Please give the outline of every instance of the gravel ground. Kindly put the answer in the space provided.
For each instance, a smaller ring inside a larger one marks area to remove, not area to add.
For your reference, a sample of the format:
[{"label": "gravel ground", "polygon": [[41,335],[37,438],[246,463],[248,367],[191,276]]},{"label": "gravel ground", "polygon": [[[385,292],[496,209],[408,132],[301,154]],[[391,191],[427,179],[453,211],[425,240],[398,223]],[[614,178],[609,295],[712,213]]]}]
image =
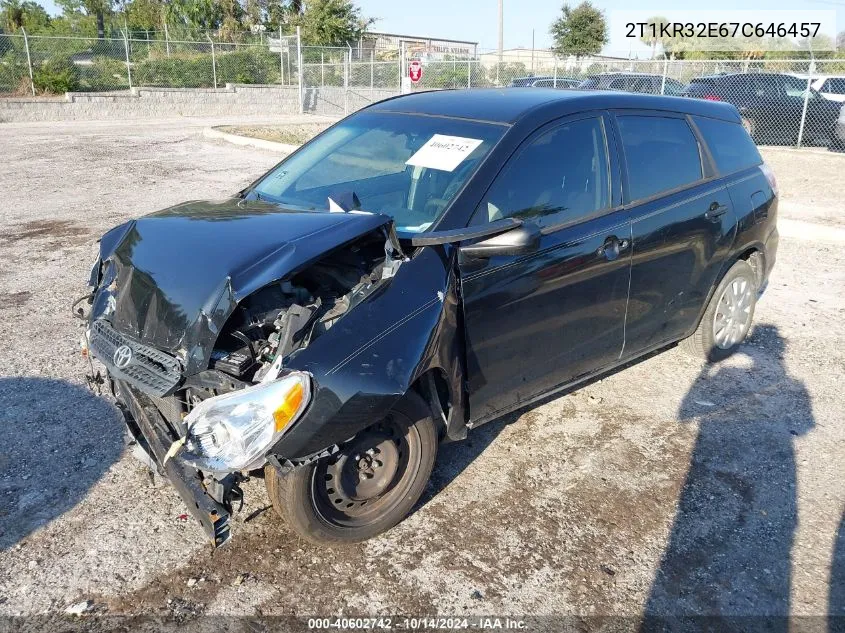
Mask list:
[{"label": "gravel ground", "polygon": [[280,143],[297,145],[303,143],[327,127],[328,123],[322,124],[286,125],[260,126],[220,126],[219,130],[227,133],[261,139]]},{"label": "gravel ground", "polygon": [[[125,451],[116,409],[87,390],[77,344],[82,327],[70,317],[69,303],[83,291],[97,236],[118,222],[189,198],[216,198],[236,191],[278,161],[278,155],[202,139],[203,125],[261,125],[261,121],[189,121],[0,125],[0,194],[4,202],[0,228],[0,436],[0,615],[62,614],[69,605],[89,600],[92,613],[154,615],[181,621],[208,615],[442,614],[590,615],[696,614],[845,616],[845,488],[842,484],[845,442],[840,395],[845,373],[845,254],[836,234],[821,242],[784,236],[769,289],[758,306],[753,334],[737,356],[709,368],[671,348],[579,390],[473,431],[467,441],[441,448],[432,483],[412,516],[380,538],[347,549],[322,550],[297,540],[268,507],[261,482],[248,483],[245,509],[234,518],[232,545],[212,553],[173,490],[151,478]],[[780,179],[785,219],[845,227],[845,207],[838,198],[845,156],[766,151]]]}]

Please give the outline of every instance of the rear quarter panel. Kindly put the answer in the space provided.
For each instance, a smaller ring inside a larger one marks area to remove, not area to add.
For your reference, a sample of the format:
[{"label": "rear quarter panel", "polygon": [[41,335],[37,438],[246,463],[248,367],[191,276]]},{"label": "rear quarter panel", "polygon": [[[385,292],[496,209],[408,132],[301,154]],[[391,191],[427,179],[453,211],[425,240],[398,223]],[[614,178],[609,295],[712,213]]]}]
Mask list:
[{"label": "rear quarter panel", "polygon": [[728,267],[740,256],[752,248],[762,252],[766,258],[766,269],[770,269],[774,254],[766,253],[766,244],[776,227],[778,201],[767,179],[759,167],[753,167],[724,178],[733,204],[737,220],[737,233],[732,249],[732,255],[727,263]]}]

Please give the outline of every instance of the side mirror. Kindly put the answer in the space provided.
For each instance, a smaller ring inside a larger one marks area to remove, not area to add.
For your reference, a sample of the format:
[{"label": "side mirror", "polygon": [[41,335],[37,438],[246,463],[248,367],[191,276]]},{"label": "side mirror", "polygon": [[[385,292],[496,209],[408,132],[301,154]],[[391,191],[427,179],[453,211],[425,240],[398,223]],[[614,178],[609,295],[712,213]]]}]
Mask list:
[{"label": "side mirror", "polygon": [[466,255],[477,258],[487,258],[495,256],[520,255],[529,253],[537,249],[541,235],[540,228],[535,224],[527,223],[500,234],[470,245],[461,246],[460,251]]}]

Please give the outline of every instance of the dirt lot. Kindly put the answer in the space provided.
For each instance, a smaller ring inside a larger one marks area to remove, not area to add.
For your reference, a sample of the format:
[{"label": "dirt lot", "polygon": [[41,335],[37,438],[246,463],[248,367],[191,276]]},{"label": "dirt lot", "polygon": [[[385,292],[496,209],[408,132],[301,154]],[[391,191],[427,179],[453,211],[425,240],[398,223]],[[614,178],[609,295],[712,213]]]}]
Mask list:
[{"label": "dirt lot", "polygon": [[[232,545],[212,554],[173,490],[157,483],[125,452],[116,409],[87,390],[77,343],[82,327],[70,317],[69,303],[83,292],[96,237],[119,221],[187,199],[223,197],[246,184],[279,160],[276,154],[202,139],[200,127],[224,121],[0,125],[0,197],[5,205],[0,221],[0,534],[0,615],[56,614],[86,599],[94,614],[142,614],[198,622],[202,615],[474,614],[620,616],[695,614],[845,616],[844,439],[840,390],[845,379],[845,245],[845,205],[841,200],[845,156],[775,150],[765,152],[780,179],[787,230],[769,289],[758,306],[754,334],[738,356],[710,368],[670,349],[573,393],[478,429],[464,442],[442,448],[426,497],[409,519],[381,537],[348,549],[325,551],[298,541],[269,509],[261,482],[248,483],[246,507],[234,520]],[[260,122],[228,121],[243,127]]]}]

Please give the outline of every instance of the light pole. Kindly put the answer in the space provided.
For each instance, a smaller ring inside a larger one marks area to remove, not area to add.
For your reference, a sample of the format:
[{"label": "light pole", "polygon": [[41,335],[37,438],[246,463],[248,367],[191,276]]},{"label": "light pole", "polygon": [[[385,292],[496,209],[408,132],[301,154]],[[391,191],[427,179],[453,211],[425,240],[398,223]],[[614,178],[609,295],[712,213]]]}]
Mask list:
[{"label": "light pole", "polygon": [[498,0],[498,62],[501,63],[503,54],[503,0]]},{"label": "light pole", "polygon": [[499,74],[503,56],[503,0],[498,0],[498,51],[496,73],[496,84],[499,85]]}]

